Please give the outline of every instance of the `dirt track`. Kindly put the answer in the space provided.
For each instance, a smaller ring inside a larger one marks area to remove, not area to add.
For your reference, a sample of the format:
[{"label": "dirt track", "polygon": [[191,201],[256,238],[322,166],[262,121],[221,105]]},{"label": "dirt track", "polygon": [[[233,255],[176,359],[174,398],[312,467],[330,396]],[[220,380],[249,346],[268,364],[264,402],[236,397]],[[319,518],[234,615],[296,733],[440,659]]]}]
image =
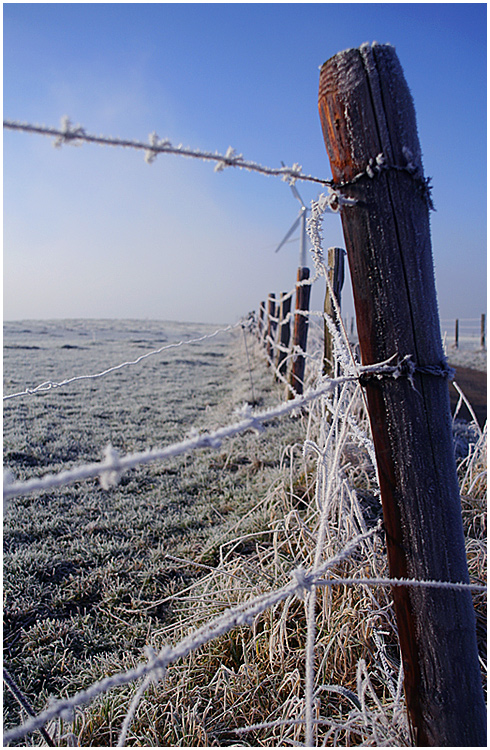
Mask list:
[{"label": "dirt track", "polygon": [[[450,365],[456,369],[455,380],[472,406],[478,421],[482,428],[487,418],[487,373],[480,371],[457,365]],[[451,409],[453,414],[459,399],[459,394],[451,383],[449,386]],[[467,408],[464,404],[458,414],[458,417],[469,421],[471,417]]]}]

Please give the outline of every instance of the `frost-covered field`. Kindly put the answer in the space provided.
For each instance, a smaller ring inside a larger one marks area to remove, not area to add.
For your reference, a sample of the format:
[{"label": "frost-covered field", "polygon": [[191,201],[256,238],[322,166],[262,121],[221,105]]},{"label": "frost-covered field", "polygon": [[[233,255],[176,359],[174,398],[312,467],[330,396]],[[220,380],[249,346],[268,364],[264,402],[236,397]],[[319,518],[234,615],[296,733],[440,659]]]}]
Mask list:
[{"label": "frost-covered field", "polygon": [[[249,433],[224,441],[218,449],[204,449],[126,472],[117,486],[105,491],[97,479],[13,499],[4,518],[4,663],[39,713],[51,697],[70,696],[102,678],[132,668],[145,659],[145,648],[177,643],[227,608],[288,584],[295,569],[306,569],[343,551],[356,535],[371,530],[359,549],[328,571],[331,577],[382,577],[387,575],[383,535],[374,529],[381,510],[365,412],[355,384],[348,383],[309,410],[270,422],[264,434]],[[173,347],[110,374],[4,402],[4,463],[19,480],[99,460],[108,442],[123,454],[163,446],[184,438],[192,430],[211,430],[237,421],[236,409],[253,400],[260,410],[284,400],[284,388],[275,384],[258,341],[239,327],[199,342]],[[307,619],[302,598],[291,596],[255,618],[253,626],[235,628],[171,666],[165,681],[149,687],[139,704],[127,738],[128,746],[285,746],[304,743]],[[315,740],[335,745],[404,746],[408,741],[395,622],[389,588],[338,587],[318,594],[314,716],[319,716]],[[23,322],[5,324],[4,391],[6,395],[45,383],[95,373],[165,346],[211,334],[214,326],[146,321]],[[464,433],[459,460],[464,519],[471,578],[476,584],[485,580],[486,441],[475,430]],[[132,683],[99,696],[91,705],[47,726],[59,745],[114,746],[136,688]],[[313,379],[322,349],[322,325],[314,324],[309,341]],[[6,691],[5,726],[16,725],[26,716]],[[485,641],[485,596],[475,595],[482,659]],[[42,744],[39,733],[17,743]],[[320,462],[314,446],[329,445]],[[318,466],[328,479],[319,484]]]},{"label": "frost-covered field", "polygon": [[[13,500],[6,512],[4,530],[5,663],[39,711],[51,694],[59,695],[88,684],[104,672],[103,661],[140,655],[151,631],[167,621],[170,606],[157,603],[184,586],[200,570],[179,565],[165,556],[200,555],[201,561],[212,561],[217,547],[280,472],[281,446],[297,439],[300,427],[290,420],[276,423],[263,438],[247,435],[228,441],[221,451],[206,450],[128,472],[117,487],[105,492],[96,480]],[[211,429],[236,421],[235,409],[253,398],[241,328],[199,342],[176,347],[95,380],[84,380],[42,393],[4,402],[4,463],[19,480],[99,460],[108,442],[124,453],[170,444],[185,437],[191,429]],[[4,395],[14,393],[50,380],[55,381],[98,372],[166,345],[213,333],[215,326],[141,321],[99,321],[7,322],[4,333]],[[277,402],[281,396],[253,347],[249,350],[257,400],[262,407]],[[7,694],[7,725],[21,719],[17,704]]]},{"label": "frost-covered field", "polygon": [[487,353],[486,349],[477,348],[474,346],[474,342],[472,342],[466,346],[462,345],[457,348],[455,347],[447,347],[446,354],[451,364],[457,367],[458,365],[485,372],[487,371]]},{"label": "frost-covered field", "polygon": [[448,358],[452,364],[483,371],[487,371],[487,352],[486,348],[482,349],[481,344],[480,320],[476,319],[464,319],[460,321],[460,328],[457,347],[455,344],[454,321],[441,320],[441,334],[445,351]]}]

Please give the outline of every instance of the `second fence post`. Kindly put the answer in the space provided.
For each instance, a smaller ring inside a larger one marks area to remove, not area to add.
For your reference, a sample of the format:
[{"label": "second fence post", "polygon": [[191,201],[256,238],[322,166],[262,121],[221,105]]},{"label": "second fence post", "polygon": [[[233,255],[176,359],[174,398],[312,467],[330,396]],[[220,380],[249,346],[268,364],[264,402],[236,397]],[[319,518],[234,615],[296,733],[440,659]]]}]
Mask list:
[{"label": "second fence post", "polygon": [[276,316],[276,310],[275,293],[270,293],[268,297],[267,318],[266,347],[266,349],[269,367],[273,365],[274,358],[274,354],[275,332],[277,323]]},{"label": "second fence post", "polygon": [[[453,446],[446,365],[441,342],[431,248],[429,218],[430,194],[424,177],[413,102],[394,48],[389,45],[366,45],[337,54],[323,65],[320,76],[319,108],[325,142],[339,197],[342,223],[353,288],[362,364],[374,364],[395,356],[400,362],[399,377],[364,378],[380,483],[390,577],[443,582],[469,582],[458,482]],[[392,589],[404,670],[404,685],[413,742],[423,746],[486,746],[486,715],[477,647],[474,609],[470,591],[396,585]]]},{"label": "second fence post", "polygon": [[298,270],[296,292],[296,306],[294,322],[293,344],[292,345],[293,353],[288,392],[288,398],[291,399],[303,393],[305,366],[305,357],[307,344],[308,328],[308,317],[311,283],[301,283],[309,280],[310,273],[308,267],[299,267]]},{"label": "second fence post", "polygon": [[279,316],[279,331],[278,336],[279,342],[276,366],[278,373],[284,377],[287,370],[287,361],[290,339],[290,320],[291,298],[291,294],[281,293],[280,299]]}]

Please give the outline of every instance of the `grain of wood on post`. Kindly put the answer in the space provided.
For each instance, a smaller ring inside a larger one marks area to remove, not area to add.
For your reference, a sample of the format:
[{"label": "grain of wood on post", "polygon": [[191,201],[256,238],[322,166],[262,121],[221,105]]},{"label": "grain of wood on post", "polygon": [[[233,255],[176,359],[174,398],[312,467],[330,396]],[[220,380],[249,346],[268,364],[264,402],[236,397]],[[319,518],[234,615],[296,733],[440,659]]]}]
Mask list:
[{"label": "grain of wood on post", "polygon": [[[373,364],[393,356],[402,358],[410,354],[416,367],[433,367],[432,374],[416,370],[411,377],[365,380],[365,385],[380,481],[390,576],[431,580],[468,582],[460,499],[453,449],[449,401],[436,298],[429,226],[430,197],[423,172],[413,101],[393,46],[374,44],[342,52],[325,62],[320,74],[319,107],[323,133],[335,183],[339,185],[342,224],[352,280],[362,364]],[[486,720],[476,642],[474,610],[470,593],[395,587],[393,593],[405,675],[405,692],[413,739],[416,745],[447,746],[486,746]],[[355,205],[342,205],[342,196],[355,200]]]}]

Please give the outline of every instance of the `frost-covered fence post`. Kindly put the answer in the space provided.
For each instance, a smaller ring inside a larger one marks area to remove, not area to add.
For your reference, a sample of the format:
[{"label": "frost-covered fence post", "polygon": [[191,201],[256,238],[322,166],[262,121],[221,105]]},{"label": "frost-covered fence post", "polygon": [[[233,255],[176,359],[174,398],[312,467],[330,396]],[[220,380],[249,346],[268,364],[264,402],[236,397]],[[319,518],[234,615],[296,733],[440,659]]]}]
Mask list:
[{"label": "frost-covered fence post", "polygon": [[265,302],[261,300],[259,307],[257,334],[258,339],[261,341],[263,337],[263,332],[265,324],[264,322],[265,314]]},{"label": "frost-covered fence post", "polygon": [[310,274],[308,267],[298,267],[296,291],[296,305],[294,321],[293,344],[292,343],[293,351],[292,364],[289,383],[288,394],[289,399],[294,398],[296,394],[302,394],[303,390],[305,366],[305,358],[303,352],[306,353],[308,329],[308,316],[311,284],[302,282],[309,280]]},{"label": "frost-covered fence post", "polygon": [[276,365],[276,367],[279,373],[284,376],[286,374],[287,366],[286,357],[287,357],[290,340],[290,321],[291,299],[291,295],[283,292],[280,297],[279,320],[279,331],[278,336],[279,344]]},{"label": "frost-covered fence post", "polygon": [[266,340],[266,349],[269,366],[272,365],[274,358],[274,340],[277,323],[276,318],[276,310],[275,293],[270,293],[268,297],[268,314]]},{"label": "frost-covered fence post", "polygon": [[[364,378],[381,490],[390,576],[442,581],[469,581],[465,550],[458,482],[453,449],[446,364],[442,348],[434,279],[429,223],[430,191],[424,177],[413,102],[394,48],[389,45],[366,45],[337,54],[323,65],[320,76],[319,109],[325,142],[339,198],[343,230],[351,274],[362,362],[366,365],[389,359],[411,357],[400,368],[400,378]],[[404,687],[414,743],[423,746],[486,746],[486,719],[477,649],[474,611],[470,591],[393,587],[393,595],[405,676]]]},{"label": "frost-covered fence post", "polygon": [[[329,277],[334,295],[339,309],[341,305],[341,293],[344,281],[344,249],[336,247],[331,247],[328,251],[328,257]],[[323,374],[332,377],[337,377],[334,371],[333,342],[331,333],[325,319],[324,324],[324,345]],[[332,321],[337,327],[339,323],[336,310],[327,284],[324,306],[324,312]]]}]

